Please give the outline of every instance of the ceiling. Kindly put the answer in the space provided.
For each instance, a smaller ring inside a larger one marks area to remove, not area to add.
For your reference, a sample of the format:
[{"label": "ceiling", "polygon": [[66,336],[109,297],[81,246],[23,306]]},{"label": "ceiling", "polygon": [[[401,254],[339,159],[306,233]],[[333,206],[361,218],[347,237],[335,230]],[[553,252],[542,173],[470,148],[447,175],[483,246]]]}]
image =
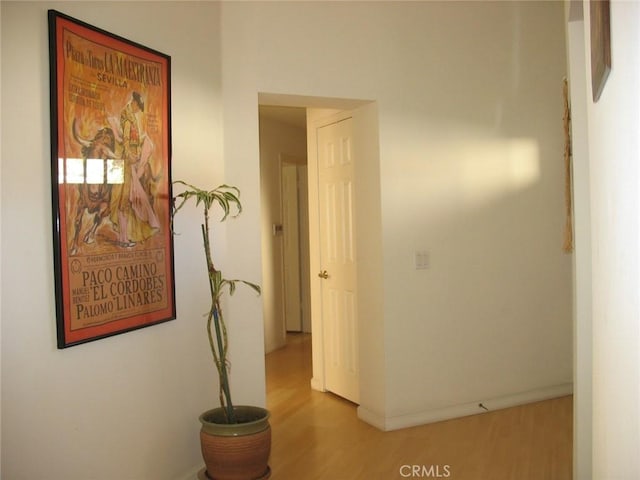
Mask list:
[{"label": "ceiling", "polygon": [[259,105],[259,114],[261,118],[266,118],[280,122],[297,128],[306,129],[306,108],[302,107],[276,106],[263,105]]}]

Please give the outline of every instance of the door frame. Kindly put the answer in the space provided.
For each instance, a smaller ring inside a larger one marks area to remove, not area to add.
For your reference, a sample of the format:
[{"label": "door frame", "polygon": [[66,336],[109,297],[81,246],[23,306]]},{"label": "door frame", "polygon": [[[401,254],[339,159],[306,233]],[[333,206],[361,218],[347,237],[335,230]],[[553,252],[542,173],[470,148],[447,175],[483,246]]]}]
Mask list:
[{"label": "door frame", "polygon": [[[387,328],[385,324],[384,265],[382,222],[382,191],[380,178],[385,168],[381,160],[382,155],[379,133],[379,109],[377,100],[310,96],[276,93],[258,92],[258,105],[267,105],[305,108],[307,112],[307,147],[309,200],[317,199],[317,162],[315,122],[320,119],[326,119],[342,111],[349,111],[353,113],[354,154],[361,160],[356,165],[356,203],[367,207],[367,215],[356,215],[357,249],[359,257],[367,259],[358,263],[358,289],[361,293],[357,306],[359,319],[360,404],[357,410],[358,417],[380,429],[385,429],[386,395],[387,386],[386,343]],[[313,369],[311,388],[322,391],[324,386],[322,335],[316,337],[323,327],[314,321],[312,313],[312,355]],[[318,242],[317,227],[317,202],[309,205],[310,283],[319,280],[317,274],[319,270],[318,258],[313,254]]]}]

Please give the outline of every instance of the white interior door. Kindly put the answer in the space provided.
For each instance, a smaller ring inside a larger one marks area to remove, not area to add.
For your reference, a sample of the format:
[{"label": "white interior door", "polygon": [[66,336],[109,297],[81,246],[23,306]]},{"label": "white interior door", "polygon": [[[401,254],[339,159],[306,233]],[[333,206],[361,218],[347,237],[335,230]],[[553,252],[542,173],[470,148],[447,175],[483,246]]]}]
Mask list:
[{"label": "white interior door", "polygon": [[355,403],[359,402],[358,328],[357,321],[357,294],[354,205],[354,160],[352,154],[352,119],[348,118],[317,129],[318,159],[318,186],[320,226],[320,261],[321,269],[318,275],[322,278],[321,285],[325,380],[326,389]]},{"label": "white interior door", "polygon": [[302,319],[300,260],[299,222],[298,189],[298,170],[296,165],[283,162],[281,171],[282,191],[282,206],[284,253],[283,257],[285,330],[292,332],[299,332],[303,330]]}]

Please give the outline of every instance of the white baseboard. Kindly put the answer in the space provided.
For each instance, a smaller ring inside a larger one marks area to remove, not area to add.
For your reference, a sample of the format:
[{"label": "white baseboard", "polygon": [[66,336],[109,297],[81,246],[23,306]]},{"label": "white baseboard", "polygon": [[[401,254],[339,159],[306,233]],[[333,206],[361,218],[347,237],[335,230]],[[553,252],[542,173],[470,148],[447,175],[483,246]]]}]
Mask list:
[{"label": "white baseboard", "polygon": [[387,431],[389,430],[386,426],[386,422],[384,416],[367,409],[360,405],[357,408],[357,414],[358,418],[367,423],[383,431]]},{"label": "white baseboard", "polygon": [[[573,384],[568,383],[556,386],[538,389],[530,391],[488,399],[481,399],[474,402],[435,409],[427,411],[389,417],[384,417],[359,405],[357,412],[359,418],[369,424],[383,431],[389,431],[437,422],[471,415],[484,413],[488,411],[497,410],[573,394]],[[479,404],[483,405],[487,410],[482,409]]]},{"label": "white baseboard", "polygon": [[317,380],[315,379],[317,378],[313,377],[310,382],[310,385],[313,390],[324,392],[326,391],[323,384]]},{"label": "white baseboard", "polygon": [[202,464],[195,467],[192,468],[194,469],[189,470],[189,472],[178,478],[175,479],[177,480],[197,480],[198,478],[198,472],[204,468],[204,464]]}]

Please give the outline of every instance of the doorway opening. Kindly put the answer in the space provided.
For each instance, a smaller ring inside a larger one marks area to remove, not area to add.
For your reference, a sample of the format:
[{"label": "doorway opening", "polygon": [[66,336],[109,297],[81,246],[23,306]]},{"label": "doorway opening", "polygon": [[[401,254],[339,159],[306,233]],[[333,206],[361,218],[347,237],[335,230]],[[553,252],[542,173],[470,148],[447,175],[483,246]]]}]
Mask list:
[{"label": "doorway opening", "polygon": [[305,108],[259,105],[260,144],[263,281],[263,301],[265,325],[265,352],[269,353],[286,345],[287,332],[311,333],[309,281],[309,237],[307,195],[307,156],[306,113]]},{"label": "doorway opening", "polygon": [[[368,327],[377,332],[382,320],[382,308],[370,299],[363,305],[353,296],[347,295],[332,304],[323,300],[322,288],[328,289],[321,251],[321,232],[328,228],[335,233],[336,227],[326,221],[334,218],[319,206],[318,133],[322,127],[353,118],[353,139],[342,141],[339,133],[330,149],[346,151],[353,148],[349,158],[362,157],[362,164],[357,166],[353,174],[362,176],[362,180],[346,186],[329,201],[333,208],[341,197],[341,206],[350,205],[354,211],[341,216],[340,224],[350,223],[351,248],[355,251],[367,236],[364,254],[375,255],[363,265],[354,265],[356,284],[363,283],[367,291],[381,292],[381,277],[372,273],[381,271],[381,238],[377,107],[372,101],[327,99],[260,93],[259,100],[263,275],[263,304],[265,323],[265,353],[269,353],[286,346],[287,338],[299,332],[311,336],[312,376],[309,380],[312,389],[327,392],[327,363],[346,356],[327,346],[331,336],[322,315],[337,305],[343,306],[342,313],[353,313],[349,333],[358,341],[361,335],[359,316],[366,315]],[[349,368],[356,371],[362,362],[363,350],[349,351]],[[378,358],[365,367],[365,377],[380,378],[380,362]],[[355,399],[366,400],[366,391],[360,396],[362,379],[356,378]],[[367,205],[367,216],[354,215],[358,204]],[[376,355],[368,339],[364,349],[364,361],[369,353]],[[295,312],[300,299],[300,318],[286,312]],[[335,337],[333,345],[342,344],[342,338]],[[298,222],[296,238],[291,229]],[[375,389],[377,380],[367,384]],[[301,242],[296,253],[295,242]],[[309,203],[300,202],[307,197]],[[372,343],[382,343],[382,338]]]}]

